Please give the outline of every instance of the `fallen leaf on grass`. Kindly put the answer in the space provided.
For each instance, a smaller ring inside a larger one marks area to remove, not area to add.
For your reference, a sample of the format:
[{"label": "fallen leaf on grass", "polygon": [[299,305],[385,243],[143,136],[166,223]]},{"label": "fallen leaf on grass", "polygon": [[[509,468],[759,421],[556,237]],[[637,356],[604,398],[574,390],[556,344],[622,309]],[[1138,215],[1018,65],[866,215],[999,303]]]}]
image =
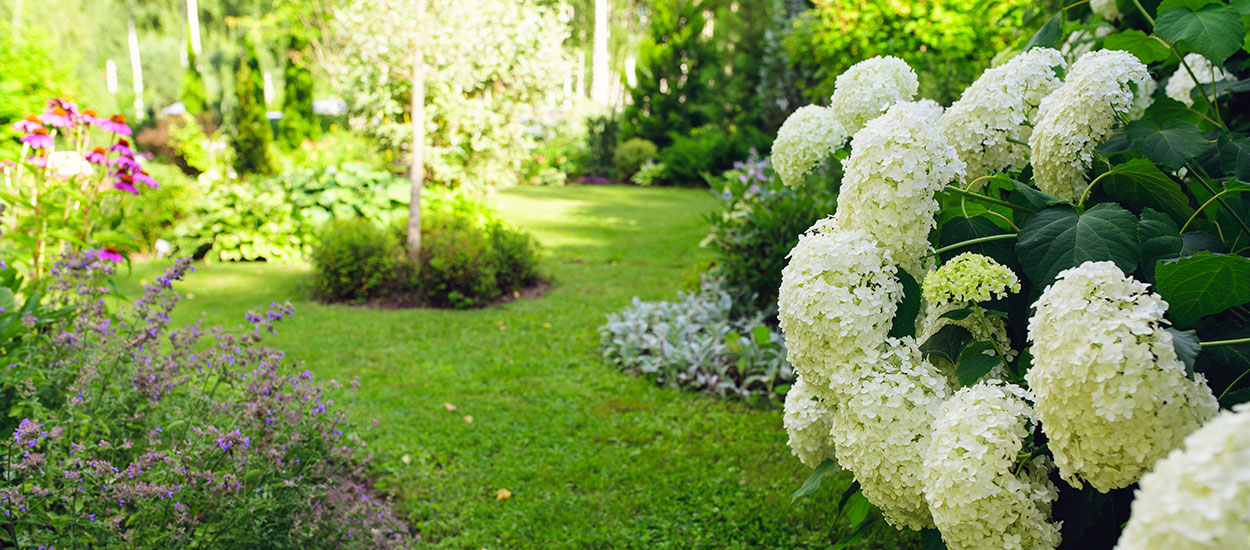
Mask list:
[{"label": "fallen leaf on grass", "polygon": [[468,415],[464,416],[464,421],[467,423],[471,423],[473,422],[473,418],[471,415]]},{"label": "fallen leaf on grass", "polygon": [[457,409],[458,408],[454,405],[450,403],[444,403],[443,405],[447,411],[453,411]]},{"label": "fallen leaf on grass", "polygon": [[505,488],[501,488],[496,491],[496,499],[500,501],[507,500],[512,496],[512,492]]}]

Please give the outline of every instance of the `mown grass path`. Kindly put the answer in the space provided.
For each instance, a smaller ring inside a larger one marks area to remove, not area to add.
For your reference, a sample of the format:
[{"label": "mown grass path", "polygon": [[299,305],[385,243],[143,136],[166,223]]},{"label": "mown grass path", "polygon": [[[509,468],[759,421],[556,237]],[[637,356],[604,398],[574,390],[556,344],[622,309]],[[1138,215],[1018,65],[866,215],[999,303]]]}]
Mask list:
[{"label": "mown grass path", "polygon": [[[179,322],[205,315],[206,322],[235,325],[249,308],[260,310],[273,300],[292,300],[298,312],[269,341],[324,379],[361,377],[361,389],[338,400],[351,403],[357,424],[367,427],[376,417],[379,427],[362,433],[378,457],[384,487],[396,494],[424,542],[455,548],[781,548],[826,547],[835,528],[831,502],[847,483],[845,476],[829,480],[816,496],[791,505],[788,497],[809,472],[787,453],[780,412],[654,386],[650,381],[621,373],[599,360],[596,327],[635,297],[667,300],[709,255],[697,246],[708,230],[702,216],[716,206],[714,198],[702,190],[578,186],[561,188],[519,188],[501,193],[496,203],[507,219],[532,232],[547,249],[542,270],[555,279],[547,296],[474,311],[382,310],[312,303],[305,298],[307,267],[248,264],[200,266],[182,288],[193,297],[180,306]],[[152,278],[156,267],[138,265],[126,285]],[[511,491],[511,499],[496,500],[498,489]]]}]

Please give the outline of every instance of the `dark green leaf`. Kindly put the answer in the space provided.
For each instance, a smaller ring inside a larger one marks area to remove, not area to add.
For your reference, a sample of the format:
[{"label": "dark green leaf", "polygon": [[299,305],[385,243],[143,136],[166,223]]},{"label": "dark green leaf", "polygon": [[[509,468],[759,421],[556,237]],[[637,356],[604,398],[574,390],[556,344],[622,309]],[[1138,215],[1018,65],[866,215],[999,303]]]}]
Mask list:
[{"label": "dark green leaf", "polygon": [[929,361],[933,362],[944,361],[954,366],[961,351],[972,339],[971,333],[965,328],[953,324],[944,326],[935,334],[921,344],[920,350]]},{"label": "dark green leaf", "polygon": [[1206,251],[1218,253],[1227,253],[1229,249],[1216,237],[1203,231],[1195,231],[1187,231],[1182,237],[1183,241],[1183,248],[1177,257],[1184,258],[1189,257],[1201,252]]},{"label": "dark green leaf", "polygon": [[[1191,97],[1196,102],[1201,102],[1204,94],[1208,97],[1214,92],[1218,94],[1231,93],[1235,94],[1250,91],[1250,79],[1232,80],[1223,80],[1213,83],[1203,83],[1196,86],[1190,91]],[[1196,74],[1200,78],[1210,75]]]},{"label": "dark green leaf", "polygon": [[961,354],[956,369],[956,376],[962,386],[966,387],[974,384],[993,369],[1002,363],[1001,358],[993,353],[993,344],[986,341],[979,341],[965,348]]},{"label": "dark green leaf", "polygon": [[1165,214],[1147,208],[1142,212],[1141,219],[1137,229],[1137,238],[1141,254],[1140,266],[1143,274],[1148,282],[1153,282],[1156,262],[1160,260],[1171,259],[1179,257],[1184,245],[1184,241],[1180,234],[1177,224]]},{"label": "dark green leaf", "polygon": [[1240,182],[1250,183],[1250,139],[1243,138],[1226,142],[1219,149],[1221,167],[1225,174],[1235,176]]},{"label": "dark green leaf", "polygon": [[1064,203],[1065,201],[1018,181],[1013,181],[1014,191],[1013,198],[1018,196],[1022,199],[1024,203],[1033,208],[1039,210],[1050,206]]},{"label": "dark green leaf", "polygon": [[1126,133],[1135,146],[1149,159],[1175,170],[1180,168],[1187,162],[1208,149],[1210,143],[1199,128],[1191,123],[1180,120],[1175,120],[1162,127],[1150,120],[1142,119],[1131,122],[1126,128]]},{"label": "dark green leaf", "polygon": [[1250,387],[1246,387],[1235,390],[1229,391],[1219,398],[1219,404],[1222,408],[1229,409],[1236,405],[1250,401]]},{"label": "dark green leaf", "polygon": [[1156,270],[1156,290],[1169,304],[1168,316],[1177,327],[1188,327],[1201,318],[1250,301],[1250,260],[1236,255],[1202,252],[1190,257],[1160,263]]},{"label": "dark green leaf", "polygon": [[771,333],[767,326],[759,325],[752,329],[753,338],[757,344],[762,345],[767,344],[771,339]]},{"label": "dark green leaf", "polygon": [[1138,30],[1127,30],[1122,32],[1107,36],[1104,40],[1104,49],[1128,51],[1140,59],[1143,65],[1165,60],[1171,55],[1168,46]]},{"label": "dark green leaf", "polygon": [[893,325],[889,333],[890,337],[899,338],[916,335],[915,321],[920,312],[921,304],[921,287],[915,279],[903,269],[899,269],[897,274],[904,291],[904,295],[898,306]]},{"label": "dark green leaf", "polygon": [[1111,171],[1104,175],[1101,183],[1104,191],[1109,195],[1131,210],[1140,212],[1147,207],[1153,207],[1167,213],[1179,223],[1183,223],[1195,210],[1190,206],[1189,200],[1178,183],[1160,170],[1151,161],[1144,159],[1134,159],[1116,166]]},{"label": "dark green leaf", "polygon": [[[977,216],[969,218],[957,218],[951,219],[942,224],[938,237],[938,245],[943,247],[978,238],[1008,233],[1009,231],[997,225],[987,216]],[[948,261],[955,256],[967,252],[975,252],[989,257],[1009,267],[1016,266],[1013,246],[1010,240],[1002,240],[977,244],[945,252],[940,256],[943,262]]]},{"label": "dark green leaf", "polygon": [[843,512],[849,521],[852,528],[857,527],[866,520],[873,505],[862,493],[862,491],[856,491],[843,507]]},{"label": "dark green leaf", "polygon": [[1242,48],[1246,32],[1237,9],[1216,4],[1208,5],[1196,10],[1186,6],[1167,7],[1159,10],[1155,23],[1155,34],[1172,43],[1183,42],[1193,50],[1215,63],[1222,65],[1233,53]]},{"label": "dark green leaf", "polygon": [[1062,32],[1062,13],[1056,13],[1033,35],[1025,47],[1025,51],[1037,47],[1049,48],[1054,46],[1059,42]]},{"label": "dark green leaf", "polygon": [[1140,256],[1136,235],[1137,217],[1112,202],[1097,205],[1079,216],[1071,206],[1062,205],[1050,207],[1032,216],[1027,224],[1021,229],[1016,248],[1024,272],[1034,284],[1040,288],[1050,284],[1060,271],[1078,266],[1087,261],[1112,261],[1126,273],[1135,272]]},{"label": "dark green leaf", "polygon": [[792,496],[791,502],[814,493],[820,488],[822,479],[827,473],[836,472],[839,468],[836,462],[832,459],[825,459],[822,463],[818,465],[800,487]]},{"label": "dark green leaf", "polygon": [[953,319],[951,320],[959,321],[968,317],[972,312],[972,308],[962,308],[946,312],[940,316],[940,318]]},{"label": "dark green leaf", "polygon": [[1178,358],[1185,364],[1187,376],[1192,380],[1194,373],[1195,361],[1202,350],[1197,332],[1192,330],[1184,331],[1171,327],[1165,329],[1172,335],[1174,348]]},{"label": "dark green leaf", "polygon": [[942,538],[940,533],[937,529],[927,528],[920,531],[921,546],[921,550],[946,550],[946,546]]},{"label": "dark green leaf", "polygon": [[1202,116],[1183,103],[1167,97],[1160,97],[1155,99],[1142,117],[1164,125],[1177,120],[1198,124],[1203,120]]}]

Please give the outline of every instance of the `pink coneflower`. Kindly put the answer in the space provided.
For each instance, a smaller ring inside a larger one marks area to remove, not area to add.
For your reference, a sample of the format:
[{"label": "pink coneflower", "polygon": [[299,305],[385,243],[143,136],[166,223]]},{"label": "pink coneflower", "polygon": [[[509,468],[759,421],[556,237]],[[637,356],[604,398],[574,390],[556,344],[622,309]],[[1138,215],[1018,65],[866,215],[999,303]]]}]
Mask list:
[{"label": "pink coneflower", "polygon": [[54,108],[58,107],[66,111],[71,115],[78,115],[78,105],[63,98],[53,98],[47,101],[47,105]]},{"label": "pink coneflower", "polygon": [[30,134],[25,136],[19,140],[23,143],[28,144],[32,147],[38,149],[42,148],[49,149],[53,147],[54,141],[46,128],[35,128]]},{"label": "pink coneflower", "polygon": [[117,173],[117,179],[114,183],[114,188],[120,190],[133,194],[139,194],[138,188],[135,187],[134,182],[134,178],[128,174],[124,173]]},{"label": "pink coneflower", "polygon": [[16,131],[24,133],[30,133],[37,129],[42,129],[43,127],[34,114],[28,114],[21,120],[13,124],[12,127]]},{"label": "pink coneflower", "polygon": [[116,247],[108,246],[98,251],[99,256],[102,260],[115,263],[124,261],[124,257]]},{"label": "pink coneflower", "polygon": [[101,120],[99,125],[101,129],[114,133],[128,136],[132,135],[132,129],[126,124],[124,115],[120,114],[116,114],[106,120]]},{"label": "pink coneflower", "polygon": [[90,109],[84,109],[77,117],[80,123],[98,126],[107,119],[100,118],[94,110]]},{"label": "pink coneflower", "polygon": [[118,142],[110,147],[108,151],[111,152],[119,152],[121,155],[133,158],[135,152],[131,149],[129,141],[123,138],[124,139],[118,139]]},{"label": "pink coneflower", "polygon": [[107,153],[103,147],[96,147],[84,157],[87,161],[94,164],[105,164],[107,161]]},{"label": "pink coneflower", "polygon": [[43,156],[32,156],[27,158],[27,162],[32,165],[41,168],[46,168],[48,163],[47,157]]},{"label": "pink coneflower", "polygon": [[69,112],[59,106],[57,107],[52,107],[36,117],[41,122],[46,125],[61,128],[69,127],[73,125]]},{"label": "pink coneflower", "polygon": [[138,172],[133,174],[134,180],[143,184],[150,188],[155,189],[160,188],[159,183],[144,170],[140,169]]},{"label": "pink coneflower", "polygon": [[108,161],[110,165],[115,166],[124,171],[131,172],[140,169],[140,165],[134,158],[123,153],[122,155],[115,159]]}]

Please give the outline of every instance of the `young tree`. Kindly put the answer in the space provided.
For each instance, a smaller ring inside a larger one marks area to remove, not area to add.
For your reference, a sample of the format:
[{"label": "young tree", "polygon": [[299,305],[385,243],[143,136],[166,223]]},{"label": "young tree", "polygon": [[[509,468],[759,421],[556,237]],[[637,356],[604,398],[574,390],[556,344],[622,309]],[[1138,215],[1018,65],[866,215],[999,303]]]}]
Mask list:
[{"label": "young tree", "polygon": [[235,153],[235,169],[242,174],[270,174],[274,172],[274,162],[270,156],[269,145],[272,139],[272,132],[266,116],[266,109],[263,98],[263,78],[255,48],[250,40],[245,40],[245,45],[237,66],[235,82],[235,90],[237,102],[229,141]]},{"label": "young tree", "polygon": [[307,43],[298,33],[293,33],[288,40],[287,54],[288,58],[284,70],[283,115],[281,121],[281,136],[283,144],[290,148],[298,147],[304,139],[315,137],[319,134],[320,128],[315,119],[312,108],[314,90],[312,73],[306,65],[307,61],[306,51]]}]

